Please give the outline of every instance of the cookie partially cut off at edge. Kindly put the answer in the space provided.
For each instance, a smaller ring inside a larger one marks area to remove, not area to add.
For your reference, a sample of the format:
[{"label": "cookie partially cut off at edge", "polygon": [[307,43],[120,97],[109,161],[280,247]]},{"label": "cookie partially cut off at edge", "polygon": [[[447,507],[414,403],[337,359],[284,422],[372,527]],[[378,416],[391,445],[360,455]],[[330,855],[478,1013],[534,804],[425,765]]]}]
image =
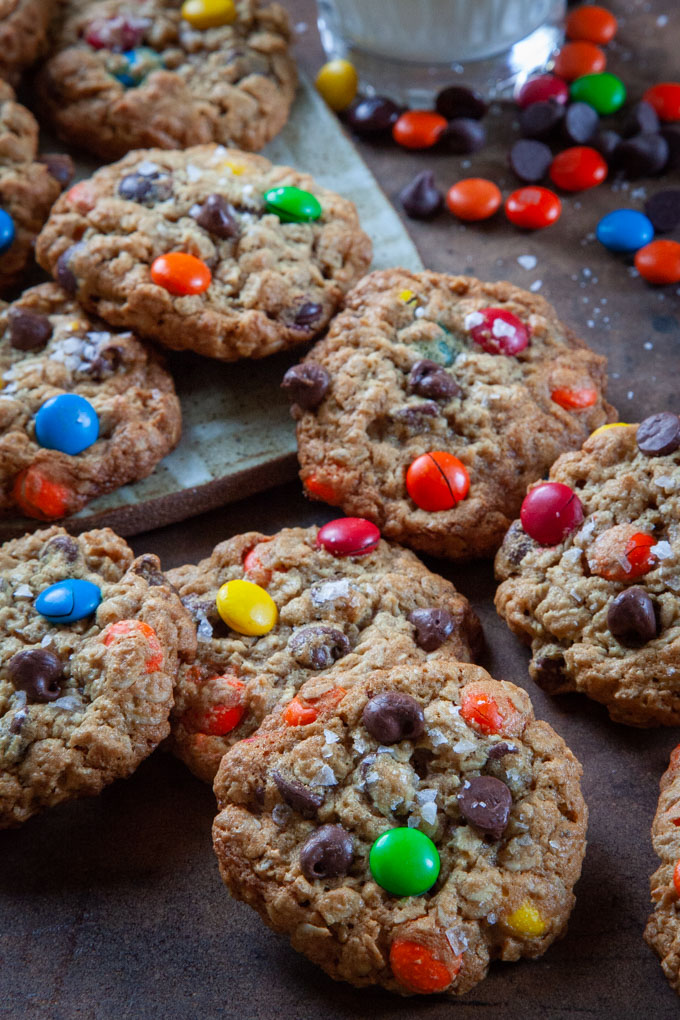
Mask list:
[{"label": "cookie partially cut off at edge", "polygon": [[664,974],[675,991],[680,995],[680,744],[671,754],[669,766],[660,781],[660,796],[651,832],[654,850],[662,863],[650,880],[651,895],[655,911],[649,918],[644,935],[646,941],[659,957]]},{"label": "cookie partially cut off at edge", "polygon": [[[312,349],[299,370],[324,370],[327,385],[313,405],[291,393],[297,430],[301,478],[308,495],[374,521],[387,537],[434,555],[460,559],[493,555],[518,510],[528,484],[542,477],[560,453],[579,446],[592,431],[616,415],[605,399],[605,359],[591,351],[560,322],[553,308],[540,297],[506,283],[485,283],[473,278],[391,269],[368,274],[347,296],[343,311],[334,319],[327,336]],[[420,462],[417,477],[410,478],[413,463],[431,455],[440,463]],[[481,310],[492,310],[495,322],[485,329]],[[452,457],[457,460],[452,474],[446,476]]]},{"label": "cookie partially cut off at edge", "polygon": [[[374,551],[358,556],[336,556],[317,545],[318,527],[285,529],[270,537],[254,531],[222,542],[205,561],[169,570],[168,576],[197,625],[198,647],[196,662],[180,666],[172,719],[171,749],[201,778],[211,783],[223,755],[236,741],[250,736],[268,713],[281,701],[301,718],[324,712],[329,706],[329,697],[309,704],[294,697],[309,677],[326,678],[336,661],[356,665],[351,677],[409,660],[420,664],[442,656],[469,661],[480,655],[483,638],[480,623],[465,597],[447,580],[427,570],[412,553],[381,540]],[[277,617],[272,629],[260,636],[241,635],[226,625],[217,611],[216,597],[221,587],[231,580],[245,580],[260,587],[275,602]]]},{"label": "cookie partially cut off at edge", "polygon": [[[496,558],[496,575],[500,583],[495,599],[496,609],[515,633],[532,646],[530,673],[548,693],[579,691],[604,704],[614,721],[637,726],[680,725],[680,432],[677,416],[664,412],[661,423],[677,431],[678,446],[667,453],[643,452],[637,441],[643,426],[617,424],[588,439],[580,451],[561,456],[550,470],[549,480],[571,487],[583,507],[583,521],[555,546],[541,545],[527,534],[519,520],[513,523]],[[655,434],[663,441],[657,420]]]},{"label": "cookie partially cut off at edge", "polygon": [[[491,961],[540,956],[565,930],[585,849],[587,810],[580,791],[581,765],[548,724],[535,720],[528,696],[513,684],[496,682],[481,668],[442,659],[363,671],[340,662],[324,682],[348,692],[334,708],[309,725],[289,726],[283,706],[269,716],[251,739],[235,745],[223,759],[214,785],[220,809],[212,831],[221,874],[231,894],[251,905],[271,928],[289,936],[293,945],[333,977],[359,986],[378,985],[403,995],[439,992],[461,995],[483,979]],[[395,840],[411,849],[386,853],[375,841]],[[319,679],[301,688],[308,697],[321,691]]]},{"label": "cookie partially cut off at edge", "polygon": [[[195,653],[195,632],[180,602],[161,573],[158,557],[147,555],[135,559],[125,541],[106,528],[72,537],[62,528],[53,527],[5,544],[0,549],[0,639],[3,648],[0,669],[0,828],[16,826],[40,810],[77,797],[98,794],[105,785],[131,774],[167,735],[177,664]],[[89,599],[87,616],[70,623],[47,619],[34,605],[43,590],[64,581],[72,586],[74,607]],[[92,594],[99,589],[100,601]]]},{"label": "cookie partially cut off at edge", "polygon": [[22,70],[34,63],[47,50],[47,32],[51,19],[57,8],[58,0],[4,0],[0,12],[0,77],[9,81],[16,86]]}]

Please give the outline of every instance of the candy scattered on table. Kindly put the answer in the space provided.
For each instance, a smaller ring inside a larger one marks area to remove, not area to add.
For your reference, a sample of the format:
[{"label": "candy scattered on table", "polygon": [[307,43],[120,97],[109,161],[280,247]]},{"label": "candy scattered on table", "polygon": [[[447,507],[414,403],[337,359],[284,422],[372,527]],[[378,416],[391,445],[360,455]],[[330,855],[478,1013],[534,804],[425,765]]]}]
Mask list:
[{"label": "candy scattered on table", "polygon": [[655,240],[636,251],[634,262],[636,268],[642,277],[649,283],[659,285],[680,283],[680,243],[672,240]]},{"label": "candy scattered on table", "polygon": [[661,121],[668,123],[680,121],[680,82],[667,82],[654,85],[644,93],[643,100],[653,107]]},{"label": "candy scattered on table", "polygon": [[554,71],[557,76],[567,81],[572,81],[587,75],[603,72],[606,66],[606,55],[596,44],[586,41],[567,42],[558,52],[554,62]]},{"label": "candy scattered on table", "polygon": [[546,228],[556,222],[561,215],[562,205],[558,196],[549,189],[538,186],[531,186],[516,190],[509,195],[505,203],[505,211],[507,219],[516,226],[529,230],[537,230]]},{"label": "candy scattered on table", "polygon": [[563,483],[551,482],[543,482],[530,489],[522,504],[520,518],[523,529],[529,536],[542,545],[551,546],[558,544],[583,521],[583,510],[580,500],[574,491]]},{"label": "candy scattered on table", "polygon": [[436,846],[429,837],[416,828],[398,827],[387,831],[375,840],[370,850],[369,863],[371,873],[376,883],[392,895],[402,897],[423,895],[436,882],[440,868],[440,859]]},{"label": "candy scattered on table", "polygon": [[392,136],[399,145],[411,149],[423,149],[430,148],[435,145],[448,125],[447,120],[438,113],[424,110],[413,110],[401,114],[392,128]]},{"label": "candy scattered on table", "polygon": [[283,223],[296,223],[311,222],[320,218],[323,210],[319,201],[312,193],[293,186],[281,186],[267,190],[264,195],[265,206],[268,212],[275,213]]},{"label": "candy scattered on table", "polygon": [[380,541],[380,531],[373,523],[362,518],[352,517],[345,517],[331,521],[321,527],[317,535],[317,546],[337,557],[362,556],[374,552]]},{"label": "candy scattered on table", "polygon": [[200,294],[208,289],[212,280],[212,275],[208,266],[200,259],[190,254],[179,252],[173,252],[157,257],[151,264],[150,273],[152,281],[174,295],[179,296],[195,295]]},{"label": "candy scattered on table", "polygon": [[591,106],[600,114],[606,115],[614,113],[622,106],[626,99],[626,88],[622,81],[616,76],[608,72],[603,72],[583,75],[574,80],[570,87],[570,96],[573,100],[587,103]]},{"label": "candy scattered on table", "polygon": [[604,216],[597,225],[596,232],[597,239],[608,249],[615,252],[633,252],[647,244],[653,239],[654,229],[651,222],[643,213],[633,209],[618,209]]},{"label": "candy scattered on table", "polygon": [[618,24],[616,17],[608,10],[602,6],[591,4],[584,4],[572,10],[567,17],[565,28],[567,37],[572,40],[583,40],[600,45],[605,45],[613,39],[617,32]]},{"label": "candy scattered on table", "polygon": [[560,78],[547,74],[531,78],[524,82],[516,96],[516,102],[522,109],[539,102],[547,102],[551,100],[563,105],[567,103],[569,98],[569,89],[567,83]]},{"label": "candy scattered on table", "polygon": [[67,393],[52,397],[41,406],[35,418],[35,433],[37,442],[44,448],[57,450],[70,455],[76,455],[84,451],[97,441],[99,434],[99,421],[97,413],[90,402],[85,398],[75,393]]},{"label": "candy scattered on table", "polygon": [[260,586],[251,582],[239,579],[234,579],[223,584],[217,593],[216,604],[220,616],[227,626],[238,633],[250,636],[261,636],[272,630],[278,620],[278,610],[271,596]]},{"label": "candy scattered on table", "polygon": [[442,194],[435,184],[433,171],[424,170],[415,177],[399,194],[399,198],[406,214],[412,218],[421,219],[429,219],[437,213],[442,206],[444,199]]},{"label": "candy scattered on table", "polygon": [[488,219],[496,213],[502,204],[502,193],[495,183],[483,178],[465,178],[450,187],[446,196],[446,204],[449,211],[459,219],[468,222],[478,221]]},{"label": "candy scattered on table", "polygon": [[595,149],[585,146],[577,146],[564,150],[555,156],[550,166],[549,175],[553,184],[565,191],[573,192],[586,190],[602,183],[607,178],[608,168],[606,161]]},{"label": "candy scattered on table", "polygon": [[337,112],[344,110],[351,105],[357,95],[358,77],[355,67],[347,60],[339,58],[330,61],[322,66],[318,73],[315,81],[316,87],[322,97],[331,109]]},{"label": "candy scattered on table", "polygon": [[66,624],[75,622],[92,615],[96,610],[102,599],[101,589],[92,582],[81,579],[67,579],[55,583],[43,590],[36,599],[34,604],[37,611],[51,623],[58,624]]}]

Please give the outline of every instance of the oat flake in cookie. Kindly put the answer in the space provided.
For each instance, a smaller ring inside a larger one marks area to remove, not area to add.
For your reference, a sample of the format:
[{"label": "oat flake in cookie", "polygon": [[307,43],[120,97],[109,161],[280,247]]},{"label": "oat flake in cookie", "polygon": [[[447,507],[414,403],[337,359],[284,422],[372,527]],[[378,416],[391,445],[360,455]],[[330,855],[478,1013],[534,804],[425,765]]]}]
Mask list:
[{"label": "oat flake in cookie", "polygon": [[371,242],[360,228],[354,204],[317,185],[310,176],[242,152],[212,145],[176,152],[153,150],[136,152],[73,187],[56,206],[37,246],[38,260],[78,301],[116,327],[126,327],[175,349],[190,349],[204,355],[230,361],[243,357],[260,357],[313,338],[324,328],[346,292],[367,269],[371,256]]},{"label": "oat flake in cookie", "polygon": [[16,85],[23,69],[29,66],[47,50],[47,30],[52,16],[57,10],[57,0],[3,0],[0,4],[0,76]]},{"label": "oat flake in cookie", "polygon": [[[348,530],[355,546],[341,543],[348,531],[345,518],[333,526],[284,529],[272,537],[253,532],[224,541],[203,562],[174,569],[167,574],[197,625],[198,650],[195,662],[180,669],[172,722],[172,748],[202,780],[212,781],[223,754],[236,741],[249,736],[279,702],[284,702],[288,719],[322,719],[342,695],[334,686],[332,666],[337,662],[356,665],[358,672],[412,659],[418,665],[443,656],[469,661],[479,653],[482,640],[480,624],[465,598],[449,582],[427,570],[412,553],[380,541],[376,527],[364,521]],[[297,697],[298,689],[311,677],[318,682],[318,691],[307,700]]]},{"label": "oat flake in cookie", "polygon": [[654,849],[662,863],[651,879],[651,895],[655,906],[654,913],[650,916],[645,932],[645,939],[659,956],[664,974],[675,991],[680,992],[680,744],[671,754],[669,766],[661,780],[659,801],[652,827],[652,841]]},{"label": "oat flake in cookie", "polygon": [[289,936],[294,946],[333,977],[360,986],[376,984],[401,994],[464,993],[485,977],[490,961],[540,956],[565,930],[585,849],[587,810],[580,791],[581,765],[548,724],[535,720],[527,694],[511,684],[494,681],[482,668],[442,659],[375,668],[339,661],[328,679],[348,693],[323,719],[292,727],[281,709],[268,717],[252,740],[236,744],[223,759],[214,785],[220,809],[212,831],[221,874],[232,895],[249,903],[270,927]]},{"label": "oat flake in cookie", "polygon": [[[74,513],[95,497],[150,474],[154,467],[179,441],[182,416],[174,385],[158,354],[138,341],[130,332],[111,331],[107,325],[90,317],[56,284],[44,284],[26,291],[19,300],[0,310],[0,514],[22,513],[40,519],[53,519]],[[96,431],[83,429],[83,413],[97,425]],[[68,413],[69,402],[76,402],[76,414]],[[81,440],[88,444],[75,454]]]},{"label": "oat flake in cookie", "polygon": [[108,0],[98,3],[74,4],[59,33],[54,54],[44,67],[37,83],[42,107],[63,139],[108,161],[119,158],[130,150],[154,145],[171,150],[213,141],[253,151],[261,148],[285,125],[296,88],[296,68],[289,51],[290,28],[287,14],[282,6],[257,0],[237,0],[223,16],[223,23],[201,28],[196,20],[183,16],[180,0]]},{"label": "oat flake in cookie", "polygon": [[[371,273],[347,297],[343,312],[333,320],[329,333],[291,373],[284,380],[298,424],[300,471],[307,494],[375,521],[387,537],[433,554],[458,559],[494,554],[519,507],[528,483],[541,477],[561,452],[579,446],[593,429],[613,418],[613,410],[604,398],[605,362],[559,322],[552,307],[539,297],[505,283],[490,284],[466,277],[394,269]],[[304,392],[308,373],[323,373],[324,387],[311,398]]]},{"label": "oat flake in cookie", "polygon": [[[562,455],[550,471],[550,482],[537,484],[527,495],[520,520],[513,523],[496,558],[496,575],[501,582],[496,595],[496,608],[513,631],[532,645],[531,676],[548,692],[580,691],[605,705],[614,721],[640,726],[680,725],[680,420],[676,414],[661,412],[650,416],[639,425],[612,424],[589,438],[581,451]],[[565,501],[568,530],[563,536],[540,534],[555,495]],[[573,515],[574,502],[580,504],[580,513]]]},{"label": "oat flake in cookie", "polygon": [[84,533],[75,539],[56,526],[5,544],[0,549],[0,637],[3,645],[0,672],[0,828],[20,824],[37,811],[66,800],[97,793],[115,779],[128,776],[169,732],[168,717],[173,700],[172,690],[179,660],[194,654],[195,635],[185,611],[160,572],[156,556],[135,558],[125,542],[108,529]]}]

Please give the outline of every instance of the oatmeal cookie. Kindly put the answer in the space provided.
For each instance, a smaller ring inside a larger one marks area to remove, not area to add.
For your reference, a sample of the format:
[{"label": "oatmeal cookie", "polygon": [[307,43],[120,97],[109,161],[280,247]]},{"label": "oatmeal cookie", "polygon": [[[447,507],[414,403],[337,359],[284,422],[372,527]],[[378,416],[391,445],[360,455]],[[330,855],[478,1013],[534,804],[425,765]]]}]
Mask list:
[{"label": "oatmeal cookie", "polygon": [[652,841],[654,849],[662,863],[651,879],[651,894],[655,907],[645,930],[645,940],[660,958],[663,971],[674,990],[680,993],[680,744],[671,754],[669,766],[661,780],[659,801],[652,827]]},{"label": "oatmeal cookie", "polygon": [[594,353],[559,322],[552,307],[540,297],[505,283],[488,284],[472,278],[393,269],[371,273],[348,295],[343,312],[334,319],[327,337],[284,379],[298,423],[300,472],[307,494],[374,520],[386,537],[435,555],[460,559],[494,554],[519,507],[528,483],[541,477],[561,452],[579,446],[593,429],[611,419],[614,412],[604,399],[605,359]]},{"label": "oatmeal cookie", "polygon": [[0,77],[16,85],[22,70],[34,63],[47,50],[47,32],[52,16],[58,7],[58,0],[0,0]]},{"label": "oatmeal cookie", "polygon": [[[527,494],[520,519],[511,526],[495,561],[498,587],[495,607],[513,631],[532,645],[531,676],[548,692],[580,691],[605,705],[613,720],[635,726],[680,725],[680,418],[664,411],[646,418],[640,425],[613,424],[590,437],[580,451],[562,455],[551,469],[548,483],[539,484]],[[555,497],[569,503],[562,535],[538,532],[558,516],[545,501]]]},{"label": "oatmeal cookie", "polygon": [[85,6],[76,5],[61,27],[54,52],[38,79],[38,93],[42,108],[60,136],[68,143],[90,151],[105,161],[116,160],[132,149],[154,146],[170,149],[215,142],[250,150],[260,150],[285,124],[295,92],[296,68],[289,51],[290,31],[287,13],[279,4],[256,0],[237,0],[232,21],[204,28],[183,14],[181,0],[106,0]]},{"label": "oatmeal cookie", "polygon": [[172,379],[158,355],[128,332],[116,332],[86,314],[59,286],[49,283],[27,290],[19,300],[0,310],[0,460],[0,514],[21,512],[39,519],[53,519],[74,513],[95,497],[150,474],[156,464],[178,443],[181,430],[181,410]]},{"label": "oatmeal cookie", "polygon": [[344,697],[307,725],[289,725],[281,708],[268,717],[251,740],[236,744],[223,759],[214,785],[220,809],[212,833],[222,876],[231,893],[256,909],[267,925],[289,936],[293,945],[333,977],[360,986],[377,984],[403,995],[442,992],[462,995],[485,977],[490,961],[540,956],[565,930],[585,849],[587,810],[580,791],[581,766],[549,724],[535,720],[528,696],[514,685],[495,681],[481,668],[444,659],[397,664],[388,658],[383,669],[363,662],[341,661],[327,676],[307,681],[300,694],[318,698],[332,686],[346,690]]},{"label": "oatmeal cookie", "polygon": [[[318,706],[301,702],[294,695],[309,677],[325,678],[336,661],[382,666],[390,655],[393,661],[412,660],[420,664],[442,656],[468,661],[480,653],[482,641],[481,626],[465,598],[447,581],[427,570],[412,553],[379,540],[378,530],[367,522],[355,522],[354,535],[369,535],[369,552],[338,555],[322,545],[329,533],[347,534],[347,519],[321,528],[289,528],[269,537],[252,531],[219,544],[207,560],[170,571],[168,575],[197,624],[198,648],[196,662],[180,669],[172,722],[172,748],[202,780],[212,781],[223,754],[234,742],[250,735],[274,706],[282,700],[302,718],[314,716]],[[262,603],[276,606],[269,619],[273,626],[259,636],[240,633],[226,625],[217,609],[217,595],[227,582],[252,582],[239,596],[254,595]]]},{"label": "oatmeal cookie", "polygon": [[[346,292],[368,268],[372,244],[360,228],[354,204],[317,185],[311,177],[256,156],[212,145],[176,152],[154,150],[136,152],[75,186],[58,202],[37,244],[38,261],[83,305],[116,327],[126,327],[175,349],[188,349],[229,362],[241,357],[261,357],[312,338],[324,328]],[[290,213],[291,198],[297,212]]]},{"label": "oatmeal cookie", "polygon": [[196,638],[190,620],[160,572],[158,558],[149,555],[136,559],[125,542],[108,529],[85,533],[75,538],[56,526],[5,544],[0,549],[0,640],[3,646],[0,673],[0,828],[20,824],[36,812],[66,800],[97,793],[111,781],[129,775],[168,733],[173,684],[179,659],[192,655]]}]

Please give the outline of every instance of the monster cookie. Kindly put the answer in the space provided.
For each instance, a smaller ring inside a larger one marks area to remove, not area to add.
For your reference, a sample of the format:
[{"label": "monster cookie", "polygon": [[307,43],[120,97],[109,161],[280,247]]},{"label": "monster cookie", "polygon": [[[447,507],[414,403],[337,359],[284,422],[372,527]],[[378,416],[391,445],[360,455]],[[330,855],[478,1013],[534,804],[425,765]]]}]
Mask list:
[{"label": "monster cookie", "polygon": [[656,909],[650,917],[645,932],[645,939],[658,955],[665,975],[676,992],[680,993],[680,744],[671,754],[669,767],[661,779],[659,803],[652,827],[652,840],[655,851],[662,863],[651,879],[651,894]]},{"label": "monster cookie", "polygon": [[449,582],[427,570],[411,553],[381,541],[377,528],[365,520],[340,519],[319,529],[285,529],[272,537],[253,532],[224,541],[204,562],[171,570],[168,575],[197,624],[198,650],[196,662],[180,669],[172,727],[172,748],[199,777],[211,782],[224,752],[237,740],[249,736],[278,701],[285,701],[288,719],[315,719],[324,706],[332,705],[337,693],[326,692],[320,700],[302,701],[295,693],[310,676],[324,681],[337,659],[364,669],[410,660],[420,664],[443,655],[468,661],[481,650],[481,628],[466,599]]},{"label": "monster cookie", "polygon": [[578,446],[594,428],[611,419],[614,410],[604,401],[605,363],[559,322],[552,307],[539,297],[505,283],[487,284],[471,278],[395,269],[371,273],[348,295],[343,313],[334,320],[327,337],[283,379],[297,420],[301,477],[309,495],[375,521],[387,537],[430,553],[457,559],[494,553],[518,509],[528,484],[542,476],[560,452]]},{"label": "monster cookie", "polygon": [[249,150],[259,150],[285,125],[296,86],[296,67],[288,50],[290,32],[287,14],[279,4],[268,4],[261,0],[188,0],[183,5],[177,0],[107,0],[75,7],[61,29],[55,55],[48,61],[39,80],[39,96],[46,113],[63,139],[108,161],[122,157],[128,150],[150,146],[175,149],[212,141]]},{"label": "monster cookie", "polygon": [[46,50],[47,38],[47,31],[51,18],[57,7],[58,0],[3,0],[0,4],[0,76],[16,85],[22,70],[32,64]]},{"label": "monster cookie", "polygon": [[483,669],[443,658],[377,669],[342,661],[325,677],[308,681],[299,695],[319,698],[326,689],[343,689],[343,699],[328,705],[316,720],[291,724],[284,709],[269,716],[251,740],[236,744],[222,760],[214,787],[220,808],[212,831],[222,876],[232,895],[252,905],[269,926],[290,936],[293,945],[332,976],[359,986],[377,984],[404,995],[443,992],[461,995],[484,978],[490,961],[540,956],[565,929],[584,853],[587,812],[579,786],[581,766],[547,723],[535,721],[528,695],[511,684],[494,681]]},{"label": "monster cookie", "polygon": [[32,114],[15,101],[13,90],[4,82],[0,82],[0,293],[18,283],[27,265],[32,261],[34,242],[63,186],[70,181],[74,170],[68,156],[54,156],[38,157],[38,125]]},{"label": "monster cookie", "polygon": [[78,511],[92,498],[150,474],[157,462],[178,443],[181,427],[181,413],[173,382],[156,353],[140,343],[131,333],[113,332],[103,323],[89,318],[63,290],[51,282],[26,291],[19,300],[0,310],[0,514],[21,512],[38,519],[53,519]]},{"label": "monster cookie", "polygon": [[360,228],[354,204],[319,186],[309,176],[252,155],[216,146],[202,146],[182,152],[148,151],[132,153],[118,163],[100,170],[89,180],[75,185],[58,203],[38,242],[38,260],[82,304],[115,326],[131,328],[172,348],[191,350],[228,361],[243,357],[259,357],[312,338],[324,328],[346,291],[364,273],[371,259],[371,243]]},{"label": "monster cookie", "polygon": [[580,691],[605,705],[614,721],[641,726],[680,724],[680,418],[664,411],[649,417],[639,425],[612,424],[588,438],[581,451],[562,455],[550,471],[550,480],[531,489],[523,502],[520,519],[511,526],[495,561],[500,584],[495,605],[512,630],[532,645],[531,676],[548,692]]},{"label": "monster cookie", "polygon": [[0,828],[19,824],[39,810],[79,796],[95,794],[115,779],[128,776],[166,735],[178,660],[193,653],[196,638],[190,620],[160,572],[157,557],[147,555],[136,560],[125,542],[108,529],[89,532],[75,538],[55,526],[0,547],[0,634],[3,648],[0,672]]}]

